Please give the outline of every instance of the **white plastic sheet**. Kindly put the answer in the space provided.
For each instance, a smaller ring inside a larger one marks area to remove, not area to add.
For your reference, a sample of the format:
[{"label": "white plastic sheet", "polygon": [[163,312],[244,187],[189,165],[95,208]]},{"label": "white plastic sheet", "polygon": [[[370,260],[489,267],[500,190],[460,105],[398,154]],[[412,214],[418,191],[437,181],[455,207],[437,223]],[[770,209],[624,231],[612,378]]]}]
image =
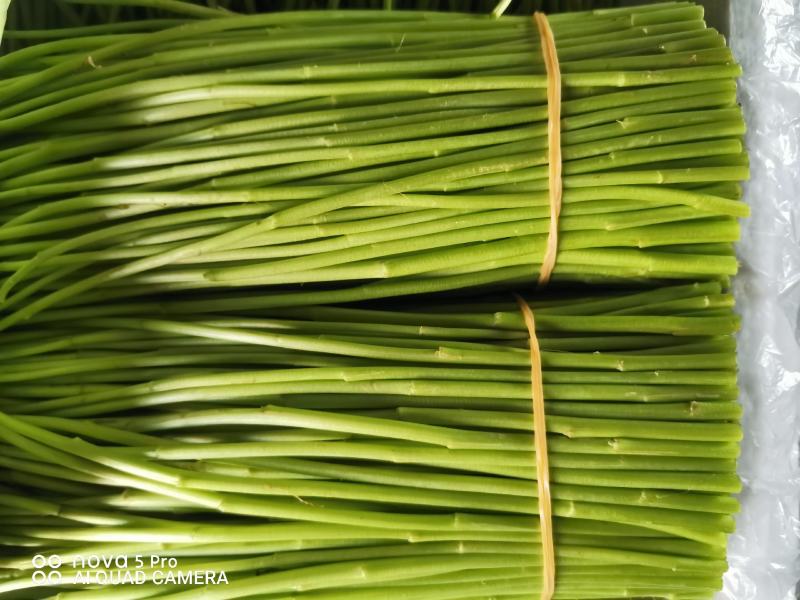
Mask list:
[{"label": "white plastic sheet", "polygon": [[745,434],[739,468],[744,485],[736,531],[729,543],[729,568],[720,600],[794,600],[800,571],[800,456],[797,449],[800,432],[800,179],[800,0],[731,0],[731,46],[745,73],[740,81],[740,97],[748,125],[747,143],[753,175],[745,187],[753,217],[743,222],[743,238],[739,248],[742,271],[734,283],[738,306],[743,318],[739,359]]}]

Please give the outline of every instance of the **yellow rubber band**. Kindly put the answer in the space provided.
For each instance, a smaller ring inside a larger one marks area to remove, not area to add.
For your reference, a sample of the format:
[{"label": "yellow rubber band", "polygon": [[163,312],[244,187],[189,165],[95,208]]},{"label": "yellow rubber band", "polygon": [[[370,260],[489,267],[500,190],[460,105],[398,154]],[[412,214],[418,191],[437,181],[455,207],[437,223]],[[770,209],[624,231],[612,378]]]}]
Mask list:
[{"label": "yellow rubber band", "polygon": [[562,202],[562,164],[561,141],[561,76],[554,37],[545,13],[535,12],[534,17],[541,39],[543,57],[547,75],[548,125],[548,182],[550,205],[550,221],[546,248],[540,271],[538,283],[542,286],[548,283],[556,263],[558,247],[558,226]]},{"label": "yellow rubber band", "polygon": [[540,600],[551,600],[555,590],[555,582],[556,568],[553,529],[552,506],[550,487],[548,450],[547,445],[546,422],[540,347],[536,336],[534,314],[527,302],[521,296],[514,294],[523,316],[530,338],[531,382],[534,442],[536,457],[539,514],[540,520],[543,563],[543,581]]}]

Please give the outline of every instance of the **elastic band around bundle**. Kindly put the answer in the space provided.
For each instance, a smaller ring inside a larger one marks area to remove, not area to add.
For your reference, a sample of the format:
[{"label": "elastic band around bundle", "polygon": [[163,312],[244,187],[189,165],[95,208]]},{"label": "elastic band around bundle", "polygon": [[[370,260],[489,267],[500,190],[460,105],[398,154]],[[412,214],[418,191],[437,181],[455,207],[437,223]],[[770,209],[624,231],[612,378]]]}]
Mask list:
[{"label": "elastic band around bundle", "polygon": [[531,389],[535,454],[537,473],[538,500],[541,534],[543,565],[543,580],[540,598],[544,600],[551,600],[555,591],[555,583],[556,567],[553,528],[552,505],[550,486],[546,423],[541,356],[541,352],[535,330],[535,321],[533,312],[528,303],[521,296],[514,294],[523,316],[530,337],[531,381]]},{"label": "elastic band around bundle", "polygon": [[554,37],[545,13],[535,12],[534,17],[541,40],[543,57],[547,75],[548,131],[548,183],[550,207],[550,221],[545,252],[540,270],[538,282],[540,286],[546,285],[549,281],[556,264],[558,248],[558,229],[562,200],[562,163],[561,140],[561,75]]}]

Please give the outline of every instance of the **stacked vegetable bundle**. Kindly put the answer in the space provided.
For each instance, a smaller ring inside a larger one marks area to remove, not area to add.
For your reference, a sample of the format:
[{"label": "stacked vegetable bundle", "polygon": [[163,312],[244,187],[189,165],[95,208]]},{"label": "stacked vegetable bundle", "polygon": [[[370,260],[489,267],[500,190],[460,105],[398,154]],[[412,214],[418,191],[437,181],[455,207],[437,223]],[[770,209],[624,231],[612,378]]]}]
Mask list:
[{"label": "stacked vegetable bundle", "polygon": [[[31,555],[60,555],[63,590],[58,599],[139,598],[380,599],[531,598],[541,586],[541,567],[531,417],[528,333],[513,302],[440,305],[426,311],[323,307],[285,308],[261,317],[233,295],[224,301],[166,301],[155,319],[152,306],[109,305],[106,316],[52,315],[51,322],[4,334],[0,430],[2,565],[0,591],[20,594],[31,586]],[[732,299],[714,282],[630,294],[534,301],[543,358],[558,563],[557,599],[636,597],[706,599],[719,587],[738,486],[734,465],[740,434],[736,397]],[[129,556],[176,557],[178,570],[225,571],[228,585],[156,586],[153,569],[145,564],[146,584],[75,591],[74,556]],[[57,590],[32,589],[30,597],[45,598]]]},{"label": "stacked vegetable bundle", "polygon": [[[550,223],[546,86],[539,39],[530,19],[422,12],[326,11],[241,16],[215,8],[218,3],[142,0],[133,9],[159,11],[158,18],[30,34],[45,40],[0,59],[0,597],[37,599],[506,600],[529,598],[545,586],[532,415],[530,334],[510,294],[342,306],[335,303],[530,284],[539,272]],[[542,354],[559,599],[709,598],[720,585],[739,483],[734,469],[740,431],[733,336],[738,324],[723,280],[736,271],[737,218],[746,214],[738,182],[748,174],[741,139],[745,127],[734,97],[737,68],[719,33],[705,28],[701,9],[686,1],[643,7],[550,16],[563,74],[564,199],[554,280],[564,282],[674,282],[645,292],[538,292],[533,302]],[[124,1],[94,0],[86,10],[127,15]]]},{"label": "stacked vegetable bundle", "polygon": [[[545,77],[536,33],[528,18],[403,12],[323,11],[196,19],[142,33],[140,24],[92,28],[0,58],[0,182],[1,328],[5,329],[53,306],[192,290],[266,287],[287,290],[273,305],[316,304],[531,281],[540,267],[548,225]],[[564,208],[555,280],[703,279],[731,275],[737,268],[730,244],[738,237],[737,217],[746,214],[738,183],[748,172],[740,138],[745,128],[733,94],[738,68],[719,33],[704,27],[701,7],[681,3],[552,16],[567,99],[563,102]]]}]

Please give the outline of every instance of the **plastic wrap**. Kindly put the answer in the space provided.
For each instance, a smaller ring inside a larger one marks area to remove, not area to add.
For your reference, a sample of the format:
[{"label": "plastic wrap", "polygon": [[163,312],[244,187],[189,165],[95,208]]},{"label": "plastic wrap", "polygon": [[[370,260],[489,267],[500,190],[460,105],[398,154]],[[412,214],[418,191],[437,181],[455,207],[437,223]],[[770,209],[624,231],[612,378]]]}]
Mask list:
[{"label": "plastic wrap", "polygon": [[729,542],[729,570],[720,600],[788,600],[795,598],[800,569],[800,459],[798,448],[800,429],[800,161],[800,0],[732,0],[730,44],[745,73],[740,81],[740,97],[748,125],[747,143],[753,176],[745,186],[753,217],[743,222],[743,238],[738,249],[742,267],[735,283],[738,307],[744,319],[740,339],[740,368],[745,434],[739,468],[744,485],[736,532]]}]

